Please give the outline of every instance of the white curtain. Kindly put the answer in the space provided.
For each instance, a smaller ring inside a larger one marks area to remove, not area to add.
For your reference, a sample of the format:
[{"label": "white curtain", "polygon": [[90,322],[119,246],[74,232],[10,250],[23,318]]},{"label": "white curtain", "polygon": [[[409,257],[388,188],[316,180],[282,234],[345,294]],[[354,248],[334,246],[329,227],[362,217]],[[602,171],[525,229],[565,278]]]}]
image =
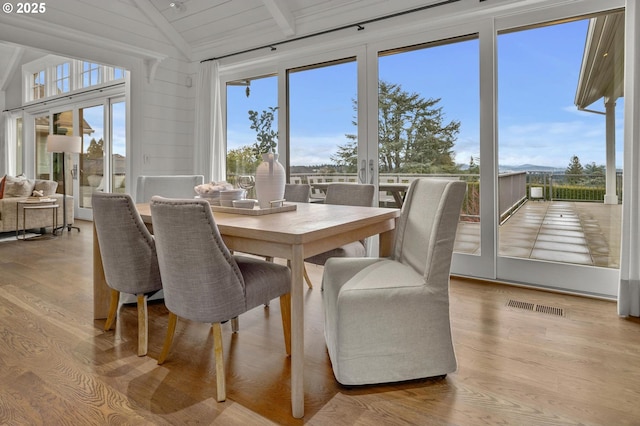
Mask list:
[{"label": "white curtain", "polygon": [[195,167],[196,173],[204,175],[206,181],[218,181],[225,180],[226,174],[226,149],[223,139],[223,130],[221,96],[221,88],[219,76],[219,66],[218,61],[208,61],[200,64],[196,90],[195,145],[194,153],[195,157]]},{"label": "white curtain", "polygon": [[624,316],[640,316],[640,84],[638,72],[640,68],[640,12],[636,0],[628,0],[626,4],[625,65],[625,74],[624,149],[624,169],[622,235],[620,279],[618,299],[618,314]]}]

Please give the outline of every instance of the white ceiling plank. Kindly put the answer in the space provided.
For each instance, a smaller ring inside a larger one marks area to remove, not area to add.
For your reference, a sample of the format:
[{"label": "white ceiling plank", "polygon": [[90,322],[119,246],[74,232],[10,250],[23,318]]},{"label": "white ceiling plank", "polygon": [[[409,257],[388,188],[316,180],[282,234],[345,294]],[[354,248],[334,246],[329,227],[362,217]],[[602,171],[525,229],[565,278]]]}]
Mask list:
[{"label": "white ceiling plank", "polygon": [[295,35],[296,31],[295,19],[291,12],[283,0],[262,0],[267,9],[283,32],[285,36],[291,36]]},{"label": "white ceiling plank", "polygon": [[185,59],[190,60],[192,55],[191,47],[175,29],[149,0],[133,0],[136,5],[151,22],[162,32],[169,42],[175,46]]}]

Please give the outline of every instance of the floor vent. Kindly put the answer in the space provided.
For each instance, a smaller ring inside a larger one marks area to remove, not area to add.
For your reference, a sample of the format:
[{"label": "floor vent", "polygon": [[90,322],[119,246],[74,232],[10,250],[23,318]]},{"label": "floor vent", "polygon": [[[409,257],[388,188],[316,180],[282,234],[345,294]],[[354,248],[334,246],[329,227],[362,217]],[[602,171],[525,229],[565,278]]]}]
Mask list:
[{"label": "floor vent", "polygon": [[511,307],[533,311],[535,307],[535,305],[531,303],[519,301],[511,300],[507,303],[507,306]]},{"label": "floor vent", "polygon": [[558,316],[564,317],[565,315],[564,309],[556,307],[549,306],[543,305],[539,305],[527,302],[513,300],[509,300],[507,306],[509,307],[531,311],[553,315]]}]

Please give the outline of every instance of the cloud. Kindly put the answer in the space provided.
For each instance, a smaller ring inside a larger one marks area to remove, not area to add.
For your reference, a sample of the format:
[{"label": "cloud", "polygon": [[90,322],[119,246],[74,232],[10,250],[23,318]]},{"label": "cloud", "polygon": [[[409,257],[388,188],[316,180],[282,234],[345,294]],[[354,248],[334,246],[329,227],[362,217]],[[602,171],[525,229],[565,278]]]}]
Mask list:
[{"label": "cloud", "polygon": [[[583,165],[593,162],[597,164],[606,164],[606,139],[604,123],[575,120],[573,121],[528,123],[524,125],[511,125],[500,129],[498,146],[499,164],[506,165],[532,164],[565,168],[573,155],[577,155]],[[622,162],[621,152],[618,161]]]}]

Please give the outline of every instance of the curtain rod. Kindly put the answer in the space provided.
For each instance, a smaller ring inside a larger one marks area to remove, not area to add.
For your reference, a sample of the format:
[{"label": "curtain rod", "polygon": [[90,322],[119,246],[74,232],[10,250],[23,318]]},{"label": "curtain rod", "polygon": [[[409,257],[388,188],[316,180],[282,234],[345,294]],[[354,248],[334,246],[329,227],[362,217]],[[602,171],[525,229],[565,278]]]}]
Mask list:
[{"label": "curtain rod", "polygon": [[227,58],[238,55],[252,52],[268,48],[272,51],[276,50],[277,46],[298,41],[339,31],[350,28],[357,28],[358,31],[365,30],[364,25],[381,21],[421,11],[448,4],[459,2],[461,0],[445,0],[416,8],[379,17],[364,21],[314,33],[286,40],[248,49],[203,60],[200,63]]},{"label": "curtain rod", "polygon": [[111,84],[81,91],[77,91],[66,95],[61,95],[54,97],[46,98],[38,102],[34,102],[29,104],[9,109],[6,109],[1,112],[13,112],[13,111],[30,109],[30,108],[42,105],[47,105],[47,103],[53,103],[65,99],[71,100],[76,97],[94,92],[100,92],[116,87],[124,85],[124,82],[117,82],[119,83]]}]

